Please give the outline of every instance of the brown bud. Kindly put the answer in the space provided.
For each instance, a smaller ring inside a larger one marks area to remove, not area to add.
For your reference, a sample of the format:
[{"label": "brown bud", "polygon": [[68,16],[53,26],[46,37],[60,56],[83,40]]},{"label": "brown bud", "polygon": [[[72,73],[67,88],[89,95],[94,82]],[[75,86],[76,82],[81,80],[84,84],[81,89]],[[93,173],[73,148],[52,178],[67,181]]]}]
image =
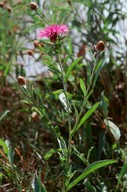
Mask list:
[{"label": "brown bud", "polygon": [[36,10],[37,8],[37,4],[35,2],[31,2],[30,5],[31,10]]},{"label": "brown bud", "polygon": [[1,95],[4,97],[10,97],[11,94],[12,96],[12,89],[9,87],[4,87],[1,91]]},{"label": "brown bud", "polygon": [[83,44],[82,45],[79,49],[79,51],[77,55],[79,57],[84,56],[86,53],[86,46],[87,45]]},{"label": "brown bud", "polygon": [[71,144],[74,145],[74,141],[72,140],[71,139]]},{"label": "brown bud", "polygon": [[106,125],[103,123],[101,126],[102,129],[106,129]]},{"label": "brown bud", "polygon": [[31,115],[31,118],[35,121],[39,120],[39,114],[37,112],[33,112]]},{"label": "brown bud", "polygon": [[67,0],[67,2],[69,5],[73,5],[72,4],[70,0]]},{"label": "brown bud", "polygon": [[18,85],[22,86],[26,85],[27,81],[25,77],[21,76],[18,76],[17,81],[18,79]]},{"label": "brown bud", "polygon": [[35,48],[42,47],[44,46],[44,44],[39,42],[40,41],[35,40],[33,43]]},{"label": "brown bud", "polygon": [[11,30],[10,32],[9,30],[8,35],[11,36],[12,34]]},{"label": "brown bud", "polygon": [[0,2],[0,7],[3,8],[4,7],[4,3],[2,2]]},{"label": "brown bud", "polygon": [[95,46],[96,51],[103,51],[105,48],[105,43],[103,41],[99,41]]},{"label": "brown bud", "polygon": [[6,7],[6,9],[10,14],[12,11],[13,10],[9,7]]},{"label": "brown bud", "polygon": [[4,0],[4,4],[8,3],[7,2],[7,0]]},{"label": "brown bud", "polygon": [[33,43],[35,48],[37,48],[39,45],[39,43],[36,39]]},{"label": "brown bud", "polygon": [[20,0],[16,3],[19,5],[22,4],[22,1]]},{"label": "brown bud", "polygon": [[31,56],[32,54],[33,56],[34,52],[33,50],[29,50],[28,49],[27,54]]},{"label": "brown bud", "polygon": [[17,32],[20,28],[19,26],[15,25],[13,28],[13,32]]}]

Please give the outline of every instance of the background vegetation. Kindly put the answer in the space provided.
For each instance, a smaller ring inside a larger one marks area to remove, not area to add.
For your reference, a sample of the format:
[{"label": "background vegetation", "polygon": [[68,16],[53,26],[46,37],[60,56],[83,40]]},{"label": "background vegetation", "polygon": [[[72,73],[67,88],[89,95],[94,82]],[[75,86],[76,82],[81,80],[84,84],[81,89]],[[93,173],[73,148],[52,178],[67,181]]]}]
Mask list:
[{"label": "background vegetation", "polygon": [[[37,9],[32,10],[30,5],[31,1],[22,0],[18,1],[11,0],[0,2],[0,131],[0,191],[16,191],[23,192],[40,191],[44,192],[69,191],[77,192],[81,191],[96,192],[101,191],[114,192],[127,190],[127,148],[126,144],[127,132],[127,70],[126,51],[127,39],[125,33],[126,31],[126,5],[120,0],[72,0],[63,1],[61,0],[46,0],[43,2],[36,0]],[[39,40],[37,35],[39,30],[55,23],[58,24],[66,24],[69,29],[69,34],[64,40],[54,46],[50,41]],[[18,85],[17,79],[19,75],[25,77],[27,80],[26,88]],[[105,47],[103,51],[96,51],[96,45],[99,40],[104,41]],[[72,130],[69,131],[69,117],[71,122]],[[61,62],[63,67],[60,70]]]}]

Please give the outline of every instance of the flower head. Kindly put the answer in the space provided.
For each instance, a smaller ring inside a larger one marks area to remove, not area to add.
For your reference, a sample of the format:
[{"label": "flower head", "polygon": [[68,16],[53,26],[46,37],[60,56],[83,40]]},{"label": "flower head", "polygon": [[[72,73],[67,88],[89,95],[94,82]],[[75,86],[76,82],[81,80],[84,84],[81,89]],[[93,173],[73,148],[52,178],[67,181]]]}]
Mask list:
[{"label": "flower head", "polygon": [[39,120],[39,114],[37,112],[33,112],[31,115],[32,120],[35,121]]},{"label": "flower head", "polygon": [[18,76],[17,81],[18,81],[18,85],[22,86],[26,85],[27,81],[25,77],[21,76]]},{"label": "flower head", "polygon": [[103,51],[105,48],[105,43],[103,41],[99,41],[95,46],[95,50],[98,51]]},{"label": "flower head", "polygon": [[65,25],[61,25],[56,24],[48,26],[46,28],[40,31],[38,37],[41,38],[48,38],[51,40],[49,41],[55,42],[57,39],[57,37],[64,36],[68,34],[69,30],[67,26]]},{"label": "flower head", "polygon": [[30,5],[31,10],[36,10],[37,8],[37,4],[35,2],[31,2]]}]

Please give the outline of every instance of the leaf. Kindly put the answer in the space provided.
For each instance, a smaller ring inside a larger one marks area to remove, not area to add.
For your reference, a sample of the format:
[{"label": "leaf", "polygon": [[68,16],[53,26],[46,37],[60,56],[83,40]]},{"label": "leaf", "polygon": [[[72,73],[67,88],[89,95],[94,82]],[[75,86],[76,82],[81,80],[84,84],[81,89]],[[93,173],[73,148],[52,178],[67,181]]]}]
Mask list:
[{"label": "leaf", "polygon": [[121,135],[119,127],[115,125],[112,121],[105,119],[104,122],[108,128],[108,130],[112,135],[116,142],[117,141],[120,139]]},{"label": "leaf", "polygon": [[106,115],[107,117],[108,113],[109,101],[108,99],[104,94],[104,92],[102,92],[101,95],[100,107],[102,110]]},{"label": "leaf", "polygon": [[85,84],[83,80],[81,78],[80,80],[80,87],[85,97],[86,97],[87,93]]},{"label": "leaf", "polygon": [[73,181],[70,183],[67,189],[68,192],[71,188],[72,188],[83,179],[84,179],[91,173],[100,168],[110,164],[118,162],[115,160],[103,160],[101,161],[97,161],[89,165],[84,172],[85,173],[83,173]]},{"label": "leaf", "polygon": [[7,114],[8,113],[11,111],[7,110],[3,112],[0,114],[0,122]]},{"label": "leaf", "polygon": [[44,155],[44,159],[46,160],[50,160],[49,159],[53,154],[58,152],[58,150],[56,149],[52,149],[50,150]]},{"label": "leaf", "polygon": [[76,154],[77,156],[77,157],[87,165],[88,165],[88,162],[86,158],[85,160],[84,154],[80,153],[76,148],[75,145],[73,148],[75,156]]},{"label": "leaf", "polygon": [[70,38],[68,38],[68,44],[69,50],[68,50],[70,55],[71,55],[73,50],[72,43]]},{"label": "leaf", "polygon": [[97,191],[93,185],[92,187],[92,184],[88,181],[85,182],[85,186],[87,190],[87,191],[92,192],[97,192]]},{"label": "leaf", "polygon": [[73,69],[76,65],[82,58],[83,57],[80,57],[73,62],[72,63],[69,67],[67,72],[66,73],[65,78],[65,82],[67,82],[70,75]]},{"label": "leaf", "polygon": [[100,131],[99,137],[98,148],[98,153],[97,157],[98,155],[98,160],[99,160],[104,149],[106,142],[106,136],[104,131]]},{"label": "leaf", "polygon": [[67,145],[63,137],[61,135],[60,138],[57,138],[59,146],[59,148],[60,148],[63,155],[65,158],[67,155]]},{"label": "leaf", "polygon": [[66,111],[71,110],[70,107],[69,103],[66,102],[68,102],[66,97],[65,93],[62,92],[59,94],[59,98],[64,107],[64,108]]},{"label": "leaf", "polygon": [[55,95],[60,94],[62,91],[62,89],[61,89],[51,92]]},{"label": "leaf", "polygon": [[98,102],[94,104],[86,113],[82,118],[76,127],[76,128],[72,130],[71,134],[75,134],[73,133],[78,130],[81,126],[92,114],[97,108],[98,107],[100,103]]},{"label": "leaf", "polygon": [[14,159],[14,151],[11,145],[9,140],[5,140],[5,142],[8,148],[8,159],[11,166],[13,167],[14,163],[13,165]]},{"label": "leaf", "polygon": [[1,171],[0,173],[0,180],[1,182],[4,175]]},{"label": "leaf", "polygon": [[42,180],[35,175],[37,174],[34,174],[32,182],[32,184],[31,184],[34,191],[37,192],[47,192],[47,191],[44,185],[41,181]]},{"label": "leaf", "polygon": [[96,71],[100,68],[102,64],[102,60],[100,60],[95,67],[95,71]]},{"label": "leaf", "polygon": [[53,59],[51,59],[53,58],[48,55],[46,55],[45,58],[49,63],[54,63]]},{"label": "leaf", "polygon": [[8,64],[5,69],[4,72],[4,76],[5,78],[8,73],[10,69],[10,67],[12,63],[11,62],[9,63]]},{"label": "leaf", "polygon": [[3,150],[6,155],[8,155],[8,147],[5,142],[1,139],[0,140],[0,146],[4,147],[3,148]]},{"label": "leaf", "polygon": [[61,102],[67,111],[67,102],[65,92],[64,94],[63,92],[59,94],[59,98]]},{"label": "leaf", "polygon": [[63,148],[67,150],[67,145],[63,137],[61,135],[60,138],[57,138],[59,145],[60,148]]},{"label": "leaf", "polygon": [[118,177],[118,183],[116,188],[116,192],[117,192],[117,191],[119,187],[120,182],[122,178],[127,172],[127,163],[125,163],[122,168]]}]

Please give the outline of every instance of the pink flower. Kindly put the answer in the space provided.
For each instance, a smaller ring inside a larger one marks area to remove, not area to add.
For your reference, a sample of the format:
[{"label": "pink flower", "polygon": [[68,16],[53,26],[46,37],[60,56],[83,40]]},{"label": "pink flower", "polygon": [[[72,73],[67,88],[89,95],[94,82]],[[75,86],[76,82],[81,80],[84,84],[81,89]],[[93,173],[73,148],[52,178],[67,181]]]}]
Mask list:
[{"label": "pink flower", "polygon": [[46,28],[40,31],[38,37],[41,38],[48,38],[51,40],[49,41],[55,42],[56,41],[58,36],[61,37],[59,36],[64,36],[68,34],[69,30],[67,26],[65,25],[61,25],[56,24],[48,26]]}]

